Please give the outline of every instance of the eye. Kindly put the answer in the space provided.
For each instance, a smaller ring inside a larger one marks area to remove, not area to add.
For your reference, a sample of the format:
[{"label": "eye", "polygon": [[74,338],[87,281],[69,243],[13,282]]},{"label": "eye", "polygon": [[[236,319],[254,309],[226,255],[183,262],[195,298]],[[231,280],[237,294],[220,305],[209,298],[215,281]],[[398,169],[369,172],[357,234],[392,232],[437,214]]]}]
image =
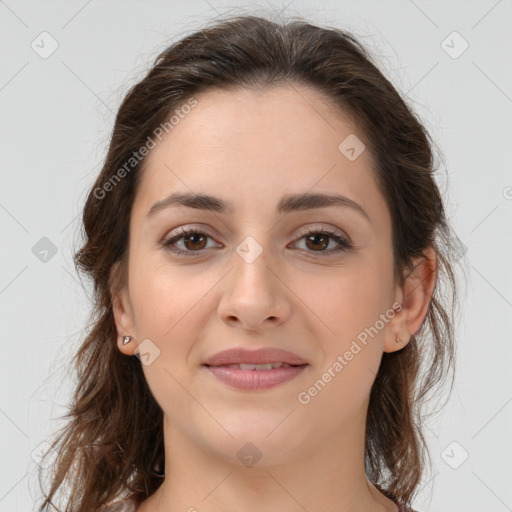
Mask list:
[{"label": "eye", "polygon": [[[306,249],[307,252],[318,253],[320,257],[326,256],[351,249],[354,246],[348,240],[332,231],[322,227],[319,229],[314,229],[308,228],[301,236],[299,240],[305,239]],[[207,239],[212,237],[196,228],[181,227],[178,234],[170,237],[162,241],[162,245],[167,249],[175,254],[188,256],[200,254],[207,246]],[[336,245],[329,250],[325,250],[333,240]],[[182,241],[184,248],[180,248],[175,245]]]},{"label": "eye", "polygon": [[[307,252],[314,252],[319,253],[322,257],[350,249],[354,246],[349,241],[343,237],[330,230],[322,228],[318,229],[314,229],[308,228],[305,233],[301,236],[300,240],[305,239],[306,247],[313,250]],[[323,250],[329,246],[330,241],[334,241],[337,245],[332,250]],[[318,251],[314,248],[318,248]]]},{"label": "eye", "polygon": [[[167,249],[179,255],[194,255],[199,253],[205,246],[205,240],[212,237],[197,229],[183,227],[179,229],[180,234],[171,237],[164,240],[162,243]],[[174,244],[184,238],[185,250],[183,250],[175,246]],[[188,248],[192,245],[192,249]]]}]

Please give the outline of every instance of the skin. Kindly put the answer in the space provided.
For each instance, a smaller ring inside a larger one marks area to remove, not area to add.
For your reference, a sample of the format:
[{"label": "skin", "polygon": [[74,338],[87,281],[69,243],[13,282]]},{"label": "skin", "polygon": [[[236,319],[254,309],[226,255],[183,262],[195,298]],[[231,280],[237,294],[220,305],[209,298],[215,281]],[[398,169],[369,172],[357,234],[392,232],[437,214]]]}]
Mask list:
[{"label": "skin", "polygon": [[[129,357],[138,352],[137,345],[148,338],[160,351],[158,358],[142,367],[150,389],[164,412],[165,479],[161,487],[138,507],[138,512],[186,511],[307,511],[396,512],[397,506],[367,480],[364,470],[364,431],[370,391],[383,353],[402,349],[424,321],[435,283],[435,254],[428,250],[402,289],[394,281],[390,213],[375,181],[369,149],[350,162],[337,147],[350,134],[365,138],[347,118],[329,107],[316,91],[295,84],[257,90],[227,91],[213,90],[196,97],[198,103],[149,154],[131,214],[127,284],[114,294],[114,312],[119,335],[131,335],[132,341],[118,349]],[[297,378],[268,390],[246,391],[228,387],[201,365],[208,356],[235,346],[254,348],[274,346],[295,352],[310,364]],[[301,404],[296,397],[315,383],[366,327],[372,326],[397,300],[403,306],[355,356],[308,404]],[[284,194],[306,192],[340,193],[357,202],[368,213],[369,221],[352,208],[331,206],[307,211],[276,214],[276,204]],[[181,207],[167,208],[149,219],[145,216],[152,205],[173,192],[204,192],[234,203],[235,214],[216,213]],[[350,238],[356,248],[334,253],[337,242],[328,237],[329,246],[322,248],[322,240],[309,244],[301,228],[323,227]],[[201,250],[200,255],[175,255],[161,244],[181,226],[198,227],[208,238],[181,239],[174,244],[183,250]],[[254,237],[264,252],[250,264],[235,251],[247,236]],[[250,441],[263,455],[253,467],[247,467],[236,455]]]}]

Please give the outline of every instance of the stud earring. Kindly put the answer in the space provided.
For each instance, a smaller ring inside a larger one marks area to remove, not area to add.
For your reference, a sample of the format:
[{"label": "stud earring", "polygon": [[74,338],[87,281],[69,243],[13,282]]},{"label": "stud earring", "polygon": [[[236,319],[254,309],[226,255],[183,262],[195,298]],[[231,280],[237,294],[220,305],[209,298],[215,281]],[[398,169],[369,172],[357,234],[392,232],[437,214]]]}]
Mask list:
[{"label": "stud earring", "polygon": [[402,340],[398,337],[396,337],[396,343],[401,344],[402,342]]},{"label": "stud earring", "polygon": [[131,341],[131,336],[127,336],[129,335],[123,337],[123,345],[125,345]]}]

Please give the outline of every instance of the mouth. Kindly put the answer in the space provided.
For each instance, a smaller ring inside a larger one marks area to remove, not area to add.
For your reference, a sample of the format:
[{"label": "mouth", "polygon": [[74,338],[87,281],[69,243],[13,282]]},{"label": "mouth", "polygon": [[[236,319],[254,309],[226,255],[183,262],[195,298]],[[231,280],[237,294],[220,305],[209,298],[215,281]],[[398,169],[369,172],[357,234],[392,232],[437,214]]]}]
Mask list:
[{"label": "mouth", "polygon": [[245,347],[235,347],[215,354],[203,361],[203,365],[218,367],[223,367],[231,365],[255,365],[259,369],[266,369],[263,365],[273,364],[277,365],[300,366],[309,362],[292,352],[272,347],[264,347],[253,349],[249,349]]},{"label": "mouth", "polygon": [[219,381],[233,388],[252,391],[267,389],[290,381],[302,373],[310,365],[307,361],[296,354],[276,347],[262,347],[258,348],[234,347],[211,356],[203,362],[203,366]]},{"label": "mouth", "polygon": [[274,387],[291,381],[300,375],[310,364],[293,365],[285,363],[278,362],[276,363],[258,364],[244,363],[213,366],[205,364],[203,366],[220,382],[232,388],[248,391],[253,391],[269,389]]}]

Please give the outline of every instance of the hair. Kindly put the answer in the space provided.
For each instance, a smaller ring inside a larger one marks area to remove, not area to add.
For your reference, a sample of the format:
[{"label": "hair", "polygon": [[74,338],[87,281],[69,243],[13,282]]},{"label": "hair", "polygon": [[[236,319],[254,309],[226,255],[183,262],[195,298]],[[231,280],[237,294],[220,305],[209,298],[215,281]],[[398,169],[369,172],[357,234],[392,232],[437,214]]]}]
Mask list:
[{"label": "hair", "polygon": [[127,92],[118,111],[104,164],[85,201],[82,220],[83,245],[74,254],[76,269],[93,281],[93,304],[88,332],[72,361],[78,379],[66,422],[48,451],[58,453],[51,473],[51,486],[39,511],[47,510],[65,480],[69,489],[65,511],[89,512],[127,495],[139,503],[155,492],[164,479],[155,468],[164,467],[163,414],[148,387],[138,357],[125,357],[116,346],[118,337],[113,312],[113,296],[127,280],[130,213],[146,158],[132,159],[173,113],[194,96],[216,89],[235,90],[297,84],[307,86],[358,124],[376,164],[373,173],[391,214],[395,282],[403,286],[416,258],[425,258],[425,250],[432,247],[437,258],[436,283],[423,324],[402,350],[384,354],[370,393],[365,436],[365,469],[368,480],[388,496],[410,505],[430,460],[423,430],[426,403],[454,369],[454,310],[456,303],[455,255],[452,230],[447,221],[442,198],[435,180],[434,145],[425,127],[376,65],[368,50],[350,33],[337,28],[315,26],[301,18],[281,24],[252,14],[223,19],[180,39],[160,53],[145,76]]}]

